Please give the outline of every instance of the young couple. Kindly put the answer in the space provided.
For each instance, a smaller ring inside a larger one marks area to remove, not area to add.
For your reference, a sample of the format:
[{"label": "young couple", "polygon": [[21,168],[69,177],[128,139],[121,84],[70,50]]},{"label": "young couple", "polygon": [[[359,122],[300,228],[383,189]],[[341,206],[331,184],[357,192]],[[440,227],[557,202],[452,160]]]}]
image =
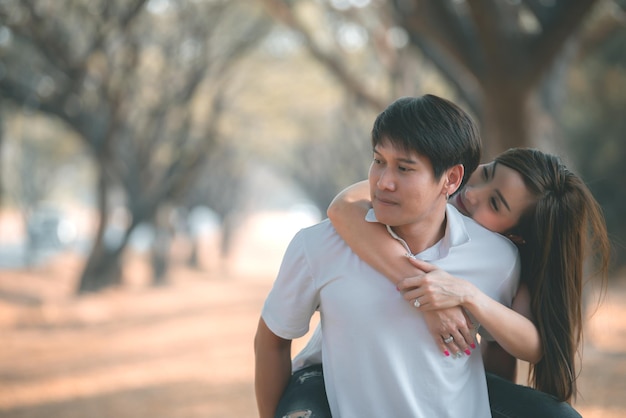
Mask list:
[{"label": "young couple", "polygon": [[[255,385],[260,417],[369,417],[402,416],[410,417],[579,416],[567,403],[576,392],[575,354],[581,340],[583,263],[589,225],[604,278],[608,262],[608,242],[601,212],[584,184],[553,156],[527,149],[509,150],[490,164],[479,166],[480,142],[475,125],[466,113],[447,100],[428,95],[418,98],[399,98],[377,117],[372,131],[373,159],[368,178],[369,187],[360,183],[341,193],[329,209],[330,219],[299,232],[290,243],[274,286],[265,303],[255,339],[256,367]],[[306,334],[313,312],[320,311],[321,327],[295,361],[292,375],[291,340]],[[533,389],[513,384],[515,357],[531,362]],[[480,333],[480,352],[473,334]]]}]

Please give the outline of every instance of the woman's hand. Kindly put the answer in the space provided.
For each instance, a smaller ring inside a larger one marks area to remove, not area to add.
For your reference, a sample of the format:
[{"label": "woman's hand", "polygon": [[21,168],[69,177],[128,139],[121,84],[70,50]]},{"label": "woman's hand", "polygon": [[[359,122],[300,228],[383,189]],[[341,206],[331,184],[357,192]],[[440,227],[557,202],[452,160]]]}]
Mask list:
[{"label": "woman's hand", "polygon": [[400,281],[397,285],[399,290],[403,292],[403,297],[418,309],[422,310],[428,327],[437,344],[446,356],[462,353],[470,355],[472,349],[476,348],[475,337],[475,326],[461,306],[467,293],[471,290],[471,285],[466,281],[458,279],[433,265],[410,257],[410,262],[424,273]]},{"label": "woman's hand", "polygon": [[[484,294],[470,282],[451,276],[444,271],[424,261],[409,259],[411,263],[424,273],[397,282],[398,289],[403,292],[403,297],[417,309],[423,311],[430,330],[437,340],[438,346],[443,347],[441,342],[452,336],[454,340],[445,345],[454,353],[455,345],[461,352],[465,352],[467,345],[471,346],[474,335],[471,322],[464,325],[457,314],[456,318],[441,317],[446,310],[453,306],[462,311],[470,313],[480,325],[485,328],[502,348],[515,358],[535,364],[542,359],[542,341],[530,314],[530,296],[527,286],[521,284],[510,308]],[[428,313],[437,313],[436,317],[430,319]]]},{"label": "woman's hand", "polygon": [[445,356],[456,355],[471,354],[471,349],[476,348],[473,324],[463,309],[459,306],[445,309],[423,312],[426,323],[437,344]]},{"label": "woman's hand", "polygon": [[424,273],[401,280],[397,285],[398,289],[402,292],[404,298],[422,311],[428,311],[449,308],[463,305],[476,289],[471,283],[453,276],[431,264],[417,259],[410,258],[410,262],[416,267],[423,271]]}]

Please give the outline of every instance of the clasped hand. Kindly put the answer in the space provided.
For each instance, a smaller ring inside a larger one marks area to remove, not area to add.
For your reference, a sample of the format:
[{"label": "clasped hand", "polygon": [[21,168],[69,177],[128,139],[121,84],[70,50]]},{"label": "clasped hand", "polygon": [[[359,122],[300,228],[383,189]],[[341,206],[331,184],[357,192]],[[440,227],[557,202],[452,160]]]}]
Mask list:
[{"label": "clasped hand", "polygon": [[455,355],[471,355],[471,349],[476,348],[475,336],[476,330],[474,325],[462,306],[470,296],[473,286],[468,282],[453,276],[431,264],[417,259],[409,258],[410,262],[423,273],[404,279],[397,283],[398,290],[402,292],[404,299],[423,312],[426,323],[438,346],[446,356]]}]

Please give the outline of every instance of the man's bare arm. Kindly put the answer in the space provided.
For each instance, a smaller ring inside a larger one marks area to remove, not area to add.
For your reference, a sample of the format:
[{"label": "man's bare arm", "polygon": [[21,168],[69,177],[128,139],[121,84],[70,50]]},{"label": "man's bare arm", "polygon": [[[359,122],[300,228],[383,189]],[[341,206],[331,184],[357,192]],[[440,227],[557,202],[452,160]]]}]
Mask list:
[{"label": "man's bare arm", "polygon": [[279,401],[291,375],[291,340],[287,340],[279,337],[272,332],[267,326],[264,320],[260,318],[254,342],[255,356],[255,390],[258,409],[260,418],[273,418]]}]

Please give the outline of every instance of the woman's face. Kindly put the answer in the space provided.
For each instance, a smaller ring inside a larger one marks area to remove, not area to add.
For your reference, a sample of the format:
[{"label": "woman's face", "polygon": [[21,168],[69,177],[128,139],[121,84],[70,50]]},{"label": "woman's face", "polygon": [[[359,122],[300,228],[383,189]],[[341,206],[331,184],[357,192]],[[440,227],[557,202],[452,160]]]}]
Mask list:
[{"label": "woman's face", "polygon": [[505,233],[518,223],[523,213],[532,205],[536,203],[536,199],[525,185],[521,175],[516,171],[504,165],[493,162],[487,164],[480,165],[472,175],[462,190],[449,200],[461,213],[472,218],[481,225],[494,232]]}]

